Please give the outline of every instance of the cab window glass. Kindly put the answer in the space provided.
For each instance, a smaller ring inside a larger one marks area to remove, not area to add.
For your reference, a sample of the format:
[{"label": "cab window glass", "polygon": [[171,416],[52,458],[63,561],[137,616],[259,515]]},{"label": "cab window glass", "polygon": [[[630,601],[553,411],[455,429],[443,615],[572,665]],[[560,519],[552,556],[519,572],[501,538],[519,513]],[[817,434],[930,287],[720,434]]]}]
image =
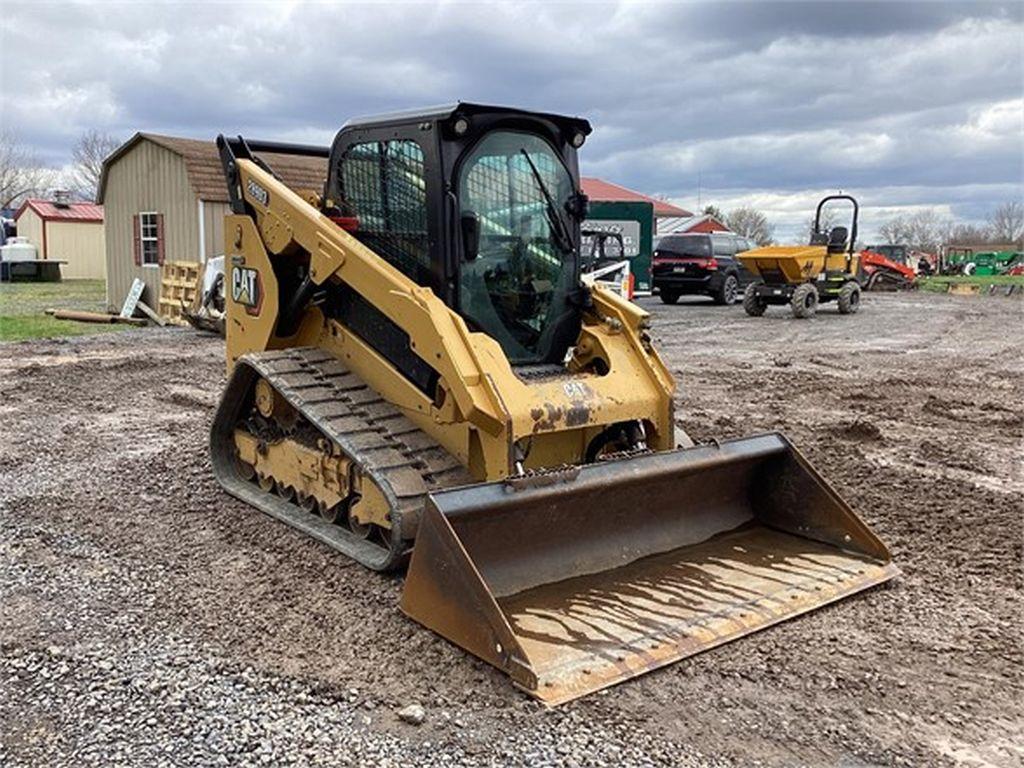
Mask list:
[{"label": "cab window glass", "polygon": [[348,147],[339,160],[338,173],[341,211],[358,219],[355,236],[394,266],[421,285],[430,285],[432,274],[429,240],[427,228],[428,214],[423,151],[416,142],[408,140],[362,142]]},{"label": "cab window glass", "polygon": [[512,363],[529,363],[563,358],[565,352],[552,346],[559,318],[566,313],[566,298],[576,279],[574,252],[566,203],[574,191],[573,180],[554,148],[539,136],[511,131],[495,131],[485,137],[466,158],[461,168],[459,182],[460,217],[477,221],[479,240],[476,256],[460,265],[459,288],[460,308],[472,327],[481,329],[499,342]]}]

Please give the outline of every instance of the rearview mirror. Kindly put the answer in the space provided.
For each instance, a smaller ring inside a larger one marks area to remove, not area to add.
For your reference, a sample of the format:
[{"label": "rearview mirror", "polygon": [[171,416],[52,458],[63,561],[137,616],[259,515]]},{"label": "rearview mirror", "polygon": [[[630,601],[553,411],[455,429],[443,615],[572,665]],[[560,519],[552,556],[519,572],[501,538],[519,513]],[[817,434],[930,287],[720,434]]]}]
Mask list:
[{"label": "rearview mirror", "polygon": [[472,261],[476,259],[479,251],[480,229],[478,216],[473,211],[467,211],[461,214],[460,222],[463,245],[463,253],[465,261]]}]

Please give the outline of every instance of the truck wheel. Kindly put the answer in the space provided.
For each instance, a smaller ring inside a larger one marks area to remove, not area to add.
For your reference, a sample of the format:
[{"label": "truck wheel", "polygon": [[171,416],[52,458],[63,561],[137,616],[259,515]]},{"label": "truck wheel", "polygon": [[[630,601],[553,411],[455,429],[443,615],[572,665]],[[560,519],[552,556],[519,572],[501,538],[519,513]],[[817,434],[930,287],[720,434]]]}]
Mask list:
[{"label": "truck wheel", "polygon": [[678,291],[666,288],[662,288],[660,291],[660,295],[661,301],[665,304],[673,305],[678,301],[680,294]]},{"label": "truck wheel", "polygon": [[739,283],[735,275],[728,273],[725,277],[719,289],[713,295],[714,303],[720,305],[730,305],[734,304],[739,293]]},{"label": "truck wheel", "polygon": [[757,294],[756,289],[756,285],[752,283],[746,287],[743,299],[743,307],[745,311],[749,316],[756,317],[762,316],[766,312],[767,304]]},{"label": "truck wheel", "polygon": [[842,286],[838,295],[838,309],[841,314],[854,314],[859,310],[860,302],[860,295],[861,291],[859,285],[854,281],[848,281]]},{"label": "truck wheel", "polygon": [[805,283],[797,287],[794,291],[791,300],[791,307],[794,317],[804,319],[814,317],[818,303],[818,293],[816,288],[813,284]]}]

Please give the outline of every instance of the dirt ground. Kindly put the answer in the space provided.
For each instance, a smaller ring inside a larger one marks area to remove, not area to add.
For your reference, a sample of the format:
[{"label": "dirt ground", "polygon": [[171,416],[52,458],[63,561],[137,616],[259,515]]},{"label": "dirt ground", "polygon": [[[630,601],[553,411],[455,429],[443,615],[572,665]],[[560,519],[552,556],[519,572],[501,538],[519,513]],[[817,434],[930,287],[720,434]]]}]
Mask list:
[{"label": "dirt ground", "polygon": [[[499,674],[403,617],[397,608],[402,579],[370,573],[222,493],[211,477],[205,437],[223,379],[221,342],[186,330],[132,331],[108,336],[0,345],[0,763],[15,765],[197,764],[762,765],[1021,765],[1024,761],[1024,649],[1022,645],[1022,540],[1024,536],[1024,305],[1019,300],[920,294],[867,296],[861,315],[844,318],[825,308],[811,321],[796,321],[777,308],[760,320],[697,300],[670,307],[645,299],[661,351],[680,381],[677,416],[698,441],[782,429],[890,546],[903,575],[885,586],[551,711],[521,695]],[[419,728],[400,722],[394,711],[412,702],[423,704],[428,718]]]}]

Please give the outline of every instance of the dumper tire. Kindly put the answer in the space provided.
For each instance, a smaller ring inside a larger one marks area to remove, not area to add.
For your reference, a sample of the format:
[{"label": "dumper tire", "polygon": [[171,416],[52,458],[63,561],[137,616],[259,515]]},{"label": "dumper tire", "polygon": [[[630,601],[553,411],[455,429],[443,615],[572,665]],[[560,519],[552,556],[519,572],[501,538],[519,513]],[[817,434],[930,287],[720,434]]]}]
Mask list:
[{"label": "dumper tire", "polygon": [[754,317],[761,317],[765,312],[768,304],[758,296],[756,283],[748,285],[744,293],[743,300],[743,307],[747,315]]},{"label": "dumper tire", "polygon": [[815,315],[819,299],[816,287],[810,283],[803,283],[795,289],[791,298],[791,307],[794,318],[805,319],[811,318]]},{"label": "dumper tire", "polygon": [[841,314],[854,314],[858,312],[860,305],[861,291],[860,287],[856,282],[851,280],[843,284],[839,292],[837,301],[838,305],[838,309]]}]

